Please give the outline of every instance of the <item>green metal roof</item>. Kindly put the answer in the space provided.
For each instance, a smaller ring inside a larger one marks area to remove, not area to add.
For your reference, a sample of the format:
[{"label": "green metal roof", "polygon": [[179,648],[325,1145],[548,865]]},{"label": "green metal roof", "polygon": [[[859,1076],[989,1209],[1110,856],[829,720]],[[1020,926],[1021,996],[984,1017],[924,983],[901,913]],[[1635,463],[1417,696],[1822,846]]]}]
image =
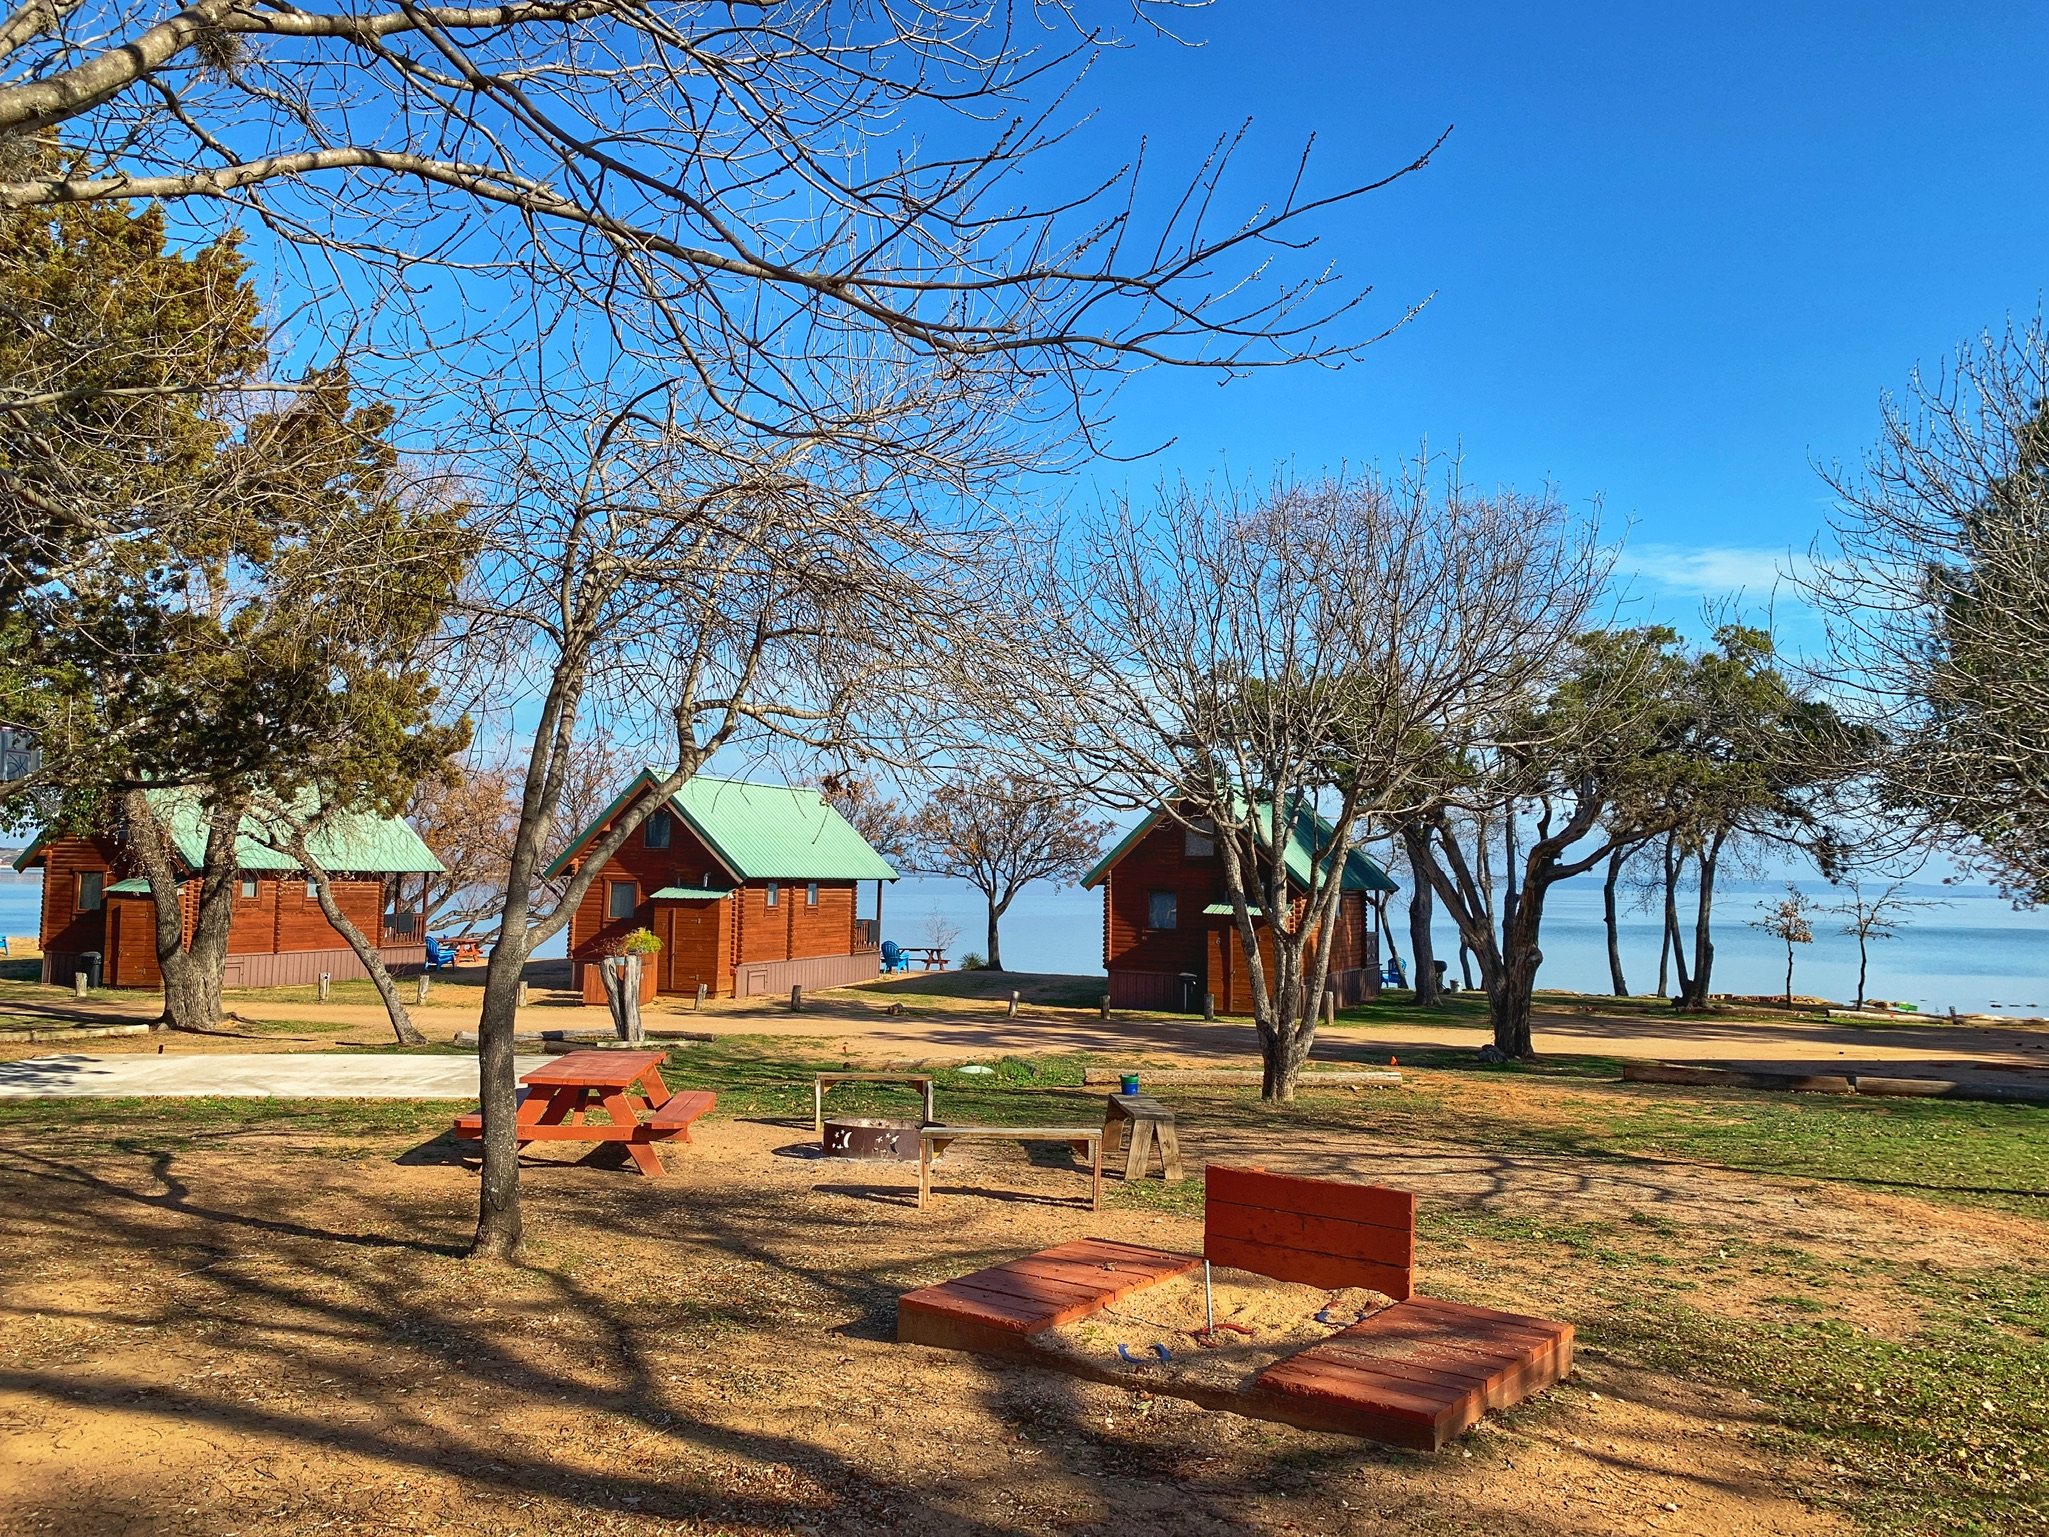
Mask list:
[{"label": "green metal roof", "polygon": [[[1285,858],[1289,874],[1296,884],[1307,887],[1313,847],[1327,840],[1331,832],[1330,824],[1312,809],[1306,806],[1299,808],[1292,825]],[[1347,853],[1341,884],[1347,890],[1394,892],[1400,888],[1373,860],[1356,848]],[[1157,810],[1139,822],[1080,882],[1085,890],[1097,886],[1133,846],[1159,823],[1164,813]],[[1264,809],[1257,825],[1265,826]]]},{"label": "green metal roof", "polygon": [[[401,820],[362,813],[336,813],[308,839],[309,852],[322,868],[332,872],[398,873],[440,873],[444,868],[414,830]],[[206,837],[202,808],[196,791],[169,788],[144,792],[154,812],[165,825],[179,858],[190,868],[197,869],[204,860]],[[238,836],[236,854],[239,869],[250,871],[296,871],[298,861],[264,840],[268,831],[259,816],[244,816]],[[54,833],[46,828],[17,860],[16,869],[25,870],[37,860]]]},{"label": "green metal roof", "polygon": [[[1215,902],[1204,907],[1203,912],[1205,916],[1235,916],[1236,908],[1230,902]],[[1256,905],[1248,905],[1248,914],[1253,917],[1263,917],[1263,909]]]},{"label": "green metal roof", "polygon": [[[737,879],[744,880],[897,880],[898,874],[815,789],[767,784],[698,775],[671,796],[670,806]],[[550,878],[561,873],[632,797],[658,780],[651,770],[643,769],[603,813],[577,836],[545,873]]]},{"label": "green metal roof", "polygon": [[146,878],[136,877],[116,882],[104,888],[103,895],[148,895],[151,890],[150,883]]},{"label": "green metal roof", "polygon": [[731,894],[728,890],[697,887],[679,887],[673,886],[659,889],[650,894],[649,900],[698,900],[721,899]]}]

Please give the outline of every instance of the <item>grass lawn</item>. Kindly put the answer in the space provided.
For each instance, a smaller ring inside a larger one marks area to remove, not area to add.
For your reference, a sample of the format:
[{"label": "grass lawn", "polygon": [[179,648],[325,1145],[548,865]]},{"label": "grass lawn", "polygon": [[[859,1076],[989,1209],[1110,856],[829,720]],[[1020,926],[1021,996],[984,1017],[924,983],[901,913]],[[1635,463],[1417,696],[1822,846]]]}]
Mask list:
[{"label": "grass lawn", "polygon": [[[2049,1511],[2049,1111],[2026,1106],[1761,1094],[1615,1082],[1614,1065],[1592,1057],[1483,1068],[1450,1051],[1403,1062],[1410,1081],[1401,1090],[1315,1090],[1284,1106],[1230,1088],[1165,1088],[1193,1152],[1227,1161],[1259,1146],[1343,1156],[1423,1195],[1420,1240],[1428,1291],[1567,1318],[1579,1326],[1587,1372],[1605,1383],[1672,1380],[1721,1395],[1697,1420],[1747,1415],[1742,1444],[1800,1506],[1881,1533],[2042,1532]],[[975,1231],[970,1249],[999,1257],[1032,1243],[1032,1209],[953,1193],[935,1229],[880,1229],[853,1203],[854,1227],[823,1228],[816,1169],[784,1159],[763,1164],[794,1191],[762,1233],[744,1215],[770,1198],[710,1166],[687,1198],[609,1170],[588,1175],[603,1197],[657,1203],[677,1241],[689,1235],[694,1277],[635,1303],[657,1333],[631,1346],[593,1344],[597,1358],[653,1350],[656,1337],[734,1352],[703,1390],[760,1416],[818,1394],[818,1373],[865,1370],[831,1329],[884,1340],[894,1290],[967,1264],[927,1253],[950,1221],[1026,1223]],[[413,1102],[173,1100],[0,1102],[0,1154],[175,1170],[183,1159],[255,1155],[282,1171],[357,1169],[365,1181],[438,1145],[453,1107]],[[1457,1530],[1497,1443],[1479,1435],[1433,1462],[1253,1432],[1268,1459],[1255,1465],[1160,1425],[1118,1475],[1133,1500],[1186,1482],[1205,1456],[1267,1504],[1232,1530]],[[732,1037],[675,1050],[666,1073],[673,1085],[717,1091],[716,1120],[783,1151],[808,1136],[810,1073],[844,1065],[814,1041]],[[1099,1119],[1102,1091],[1081,1086],[1087,1056],[988,1058],[993,1074],[937,1073],[941,1115],[964,1123],[1067,1124]],[[1569,1387],[1513,1413],[1493,1435],[1512,1462],[1537,1442],[1598,1450],[1593,1412],[1618,1408]],[[480,1309],[452,1258],[474,1183],[459,1178],[436,1197],[439,1227],[411,1308]],[[606,1253],[555,1235],[538,1241],[534,1285],[584,1299],[548,1307],[605,1312]],[[238,1297],[251,1308],[338,1288],[343,1269],[295,1270],[259,1223],[224,1252],[270,1265]],[[1188,1233],[1202,1186],[1151,1181],[1110,1187],[1113,1225],[1140,1235],[1160,1220]],[[1360,1488],[1396,1489],[1426,1477],[1452,1480],[1441,1527],[1427,1498],[1387,1527],[1344,1523]],[[844,1113],[913,1113],[909,1089],[847,1084],[827,1102]],[[1025,1531],[1015,1479],[962,1531]],[[860,1347],[914,1395],[925,1362],[878,1343]],[[779,1520],[656,1530],[869,1530],[784,1514]],[[236,1296],[159,1328],[231,1327]],[[504,1346],[470,1342],[433,1370],[450,1374]],[[1030,1443],[1041,1421],[1020,1409],[1000,1444]],[[851,1246],[857,1229],[889,1257],[875,1270]],[[799,1273],[850,1302],[803,1301]],[[111,1238],[94,1263],[142,1267]],[[1508,1513],[1491,1530],[1561,1530]],[[1048,1189],[1071,1194],[1072,1172],[1047,1168]],[[534,1201],[564,1174],[529,1174]],[[0,1262],[10,1283],[26,1279],[24,1259]],[[916,1433],[946,1443],[947,1415]],[[536,1225],[559,1236],[569,1217],[553,1212]],[[603,1508],[625,1522],[643,1496]],[[1707,1530],[1700,1512],[1668,1529]],[[1120,1416],[1146,1412],[1125,1393]],[[309,1215],[277,1232],[317,1228]]]}]

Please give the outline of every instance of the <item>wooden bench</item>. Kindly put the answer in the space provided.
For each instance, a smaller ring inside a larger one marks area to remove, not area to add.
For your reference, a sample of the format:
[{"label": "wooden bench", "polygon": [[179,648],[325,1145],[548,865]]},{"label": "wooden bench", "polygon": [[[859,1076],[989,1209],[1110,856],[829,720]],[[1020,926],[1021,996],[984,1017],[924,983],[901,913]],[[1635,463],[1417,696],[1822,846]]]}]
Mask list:
[{"label": "wooden bench", "polygon": [[958,1141],[1064,1142],[1070,1144],[1077,1156],[1089,1157],[1092,1174],[1092,1210],[1101,1210],[1102,1178],[1102,1132],[1095,1127],[1039,1127],[927,1126],[920,1130],[920,1147],[918,1208],[924,1209],[930,1190],[930,1172],[933,1159],[942,1155],[947,1147]]},{"label": "wooden bench", "polygon": [[1105,1159],[1114,1159],[1129,1136],[1124,1178],[1127,1182],[1144,1178],[1149,1171],[1153,1145],[1157,1140],[1164,1181],[1178,1182],[1185,1178],[1173,1113],[1151,1096],[1142,1093],[1108,1095],[1103,1132]]},{"label": "wooden bench", "polygon": [[816,1134],[822,1138],[824,1134],[823,1102],[826,1091],[840,1084],[850,1082],[880,1082],[906,1084],[920,1089],[923,1101],[923,1125],[936,1121],[933,1076],[928,1074],[902,1074],[883,1072],[849,1071],[819,1072],[814,1075],[814,1117]]},{"label": "wooden bench", "polygon": [[[1394,1304],[1265,1369],[1240,1389],[1224,1390],[1146,1379],[1149,1390],[1308,1428],[1342,1432],[1405,1447],[1436,1450],[1493,1409],[1506,1408],[1570,1374],[1575,1330],[1568,1324],[1414,1295],[1414,1194],[1385,1188],[1212,1166],[1206,1170],[1204,1260],[1330,1290],[1364,1286],[1397,1299]],[[1093,1314],[1123,1296],[1194,1268],[1202,1259],[1125,1245],[1097,1254],[1087,1239],[907,1294],[899,1300],[898,1341],[1032,1359],[1057,1369],[1104,1376],[1066,1353],[1033,1348],[1030,1336]]]},{"label": "wooden bench", "polygon": [[686,1091],[672,1094],[669,1100],[657,1109],[645,1124],[651,1132],[668,1134],[686,1142],[694,1142],[690,1129],[691,1124],[715,1107],[715,1094],[708,1091]]}]

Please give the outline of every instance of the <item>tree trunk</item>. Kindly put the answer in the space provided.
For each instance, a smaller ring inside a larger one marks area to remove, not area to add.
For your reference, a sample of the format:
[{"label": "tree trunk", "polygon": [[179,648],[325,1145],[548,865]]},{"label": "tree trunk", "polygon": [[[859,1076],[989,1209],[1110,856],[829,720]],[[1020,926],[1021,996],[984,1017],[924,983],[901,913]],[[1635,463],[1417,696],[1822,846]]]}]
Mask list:
[{"label": "tree trunk", "polygon": [[1709,1009],[1714,950],[1711,937],[1711,920],[1720,852],[1727,838],[1727,830],[1718,830],[1705,849],[1697,856],[1698,886],[1694,932],[1694,954],[1691,980],[1685,984],[1688,1008],[1696,1010]]},{"label": "tree trunk", "polygon": [[242,809],[239,803],[217,802],[207,807],[207,840],[204,865],[196,874],[199,889],[196,918],[189,945],[185,933],[185,901],[175,851],[142,790],[124,792],[123,807],[134,850],[152,889],[155,951],[164,990],[163,1023],[174,1029],[205,1031],[219,1025],[223,1016],[221,983],[231,922],[235,880],[239,873],[235,859]]},{"label": "tree trunk", "polygon": [[1462,984],[1466,991],[1472,991],[1476,988],[1473,973],[1473,956],[1469,946],[1462,939],[1459,946],[1459,956]]},{"label": "tree trunk", "polygon": [[[1286,1031],[1262,1025],[1259,1031],[1262,1059],[1262,1099],[1282,1103],[1292,1102],[1296,1096],[1296,1085],[1313,1043],[1313,1023],[1310,1031]],[[1314,1010],[1304,1009],[1303,1015],[1313,1022]]]},{"label": "tree trunk", "polygon": [[524,969],[528,943],[527,892],[521,891],[517,908],[509,904],[488,963],[479,1028],[479,1081],[484,1134],[478,1223],[471,1256],[515,1264],[523,1258],[523,1222],[519,1198],[517,1129],[518,1097],[514,1056],[518,984]]},{"label": "tree trunk", "polygon": [[318,902],[329,924],[342,935],[368,973],[383,1003],[398,1042],[402,1045],[425,1045],[428,1041],[413,1023],[377,948],[372,945],[334,899],[328,873],[312,862],[302,838],[294,840],[291,852],[313,881]]},{"label": "tree trunk", "polygon": [[597,962],[615,1032],[620,1040],[638,1043],[644,1038],[640,1008],[643,957],[630,954],[619,957],[607,957]]},{"label": "tree trunk", "polygon": [[1411,823],[1403,826],[1402,837],[1412,876],[1412,889],[1408,913],[1413,969],[1412,979],[1416,1004],[1425,1007],[1438,1006],[1442,997],[1436,973],[1432,929],[1434,903],[1430,881],[1422,872],[1429,855],[1426,835],[1419,824]]},{"label": "tree trunk", "polygon": [[1003,970],[1000,951],[999,921],[1007,902],[1001,907],[993,896],[987,900],[986,969],[999,972]]},{"label": "tree trunk", "polygon": [[1858,936],[1860,959],[1855,1002],[1854,1007],[1860,1010],[1864,1008],[1868,960],[1868,948],[1866,936],[1860,932]]},{"label": "tree trunk", "polygon": [[1790,940],[1787,944],[1788,962],[1785,979],[1784,996],[1784,1001],[1789,1008],[1792,1002],[1792,989],[1795,960],[1795,953],[1793,944]]},{"label": "tree trunk", "polygon": [[1603,889],[1604,913],[1612,992],[1617,997],[1629,996],[1620,953],[1617,908],[1617,888],[1620,872],[1629,851],[1620,845],[1610,855]]},{"label": "tree trunk", "polygon": [[1666,932],[1678,989],[1678,1002],[1683,1007],[1691,1006],[1692,988],[1680,935],[1677,901],[1677,888],[1686,856],[1668,841],[1665,852],[1665,878],[1664,899]]}]

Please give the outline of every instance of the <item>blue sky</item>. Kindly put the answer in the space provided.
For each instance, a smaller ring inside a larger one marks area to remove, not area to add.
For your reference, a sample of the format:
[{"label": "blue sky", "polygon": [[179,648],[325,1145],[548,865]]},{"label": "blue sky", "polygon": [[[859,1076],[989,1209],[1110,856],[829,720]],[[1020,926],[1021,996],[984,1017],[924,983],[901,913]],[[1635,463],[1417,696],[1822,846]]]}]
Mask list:
[{"label": "blue sky", "polygon": [[1875,436],[1879,396],[1974,332],[2038,307],[2049,255],[2049,115],[2041,107],[2049,9],[2039,6],[1534,6],[1227,1],[1186,18],[1199,49],[1148,39],[1099,70],[1084,94],[1102,109],[1088,136],[1098,154],[1149,136],[1156,154],[1191,157],[1217,129],[1254,119],[1250,183],[1277,186],[1302,140],[1314,132],[1324,186],[1398,167],[1449,125],[1455,130],[1430,167],[1334,218],[1325,249],[1350,274],[1371,280],[1382,319],[1428,296],[1421,316],[1342,373],[1294,369],[1234,383],[1156,372],[1128,388],[1119,412],[1123,444],[1177,440],[1158,462],[1095,469],[1096,485],[1146,484],[1163,469],[1262,473],[1283,458],[1304,467],[1396,458],[1422,440],[1463,449],[1470,479],[1531,485],[1548,478],[1576,504],[1601,499],[1608,519],[1631,525],[1627,560],[1667,616],[1684,621],[1702,595],[1757,580],[1821,529],[1828,502],[1814,462],[1853,457]]}]

